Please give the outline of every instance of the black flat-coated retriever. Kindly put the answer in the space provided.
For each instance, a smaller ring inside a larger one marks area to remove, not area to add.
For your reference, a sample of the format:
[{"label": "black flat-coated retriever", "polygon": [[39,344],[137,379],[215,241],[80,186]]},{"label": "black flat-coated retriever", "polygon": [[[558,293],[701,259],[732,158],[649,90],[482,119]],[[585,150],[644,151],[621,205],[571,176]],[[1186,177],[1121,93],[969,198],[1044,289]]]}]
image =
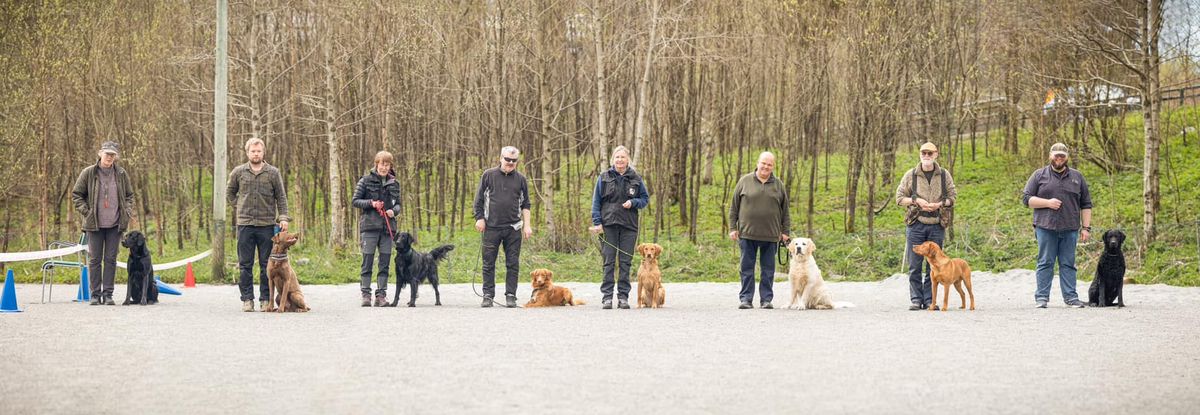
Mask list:
[{"label": "black flat-coated retriever", "polygon": [[438,288],[439,282],[437,262],[447,257],[449,252],[454,249],[454,245],[445,245],[435,248],[428,253],[422,253],[414,250],[412,246],[418,241],[409,232],[401,232],[395,237],[396,253],[394,264],[396,275],[396,286],[392,308],[398,305],[401,292],[406,284],[410,286],[411,292],[408,307],[415,307],[415,302],[418,296],[418,286],[423,281],[428,281],[432,286],[435,292],[435,305],[440,306],[440,293]]},{"label": "black flat-coated retriever", "polygon": [[146,238],[140,231],[131,231],[126,235],[121,244],[129,249],[128,266],[127,293],[123,305],[127,305],[135,303],[145,305],[158,303],[158,289],[153,277],[153,269],[150,251],[146,245]]},{"label": "black flat-coated retriever", "polygon": [[1088,290],[1089,298],[1088,302],[1090,307],[1104,307],[1111,306],[1124,307],[1123,285],[1126,268],[1124,255],[1122,251],[1122,245],[1126,237],[1124,233],[1119,230],[1106,231],[1103,237],[1104,251],[1100,258],[1097,268],[1095,278],[1090,285]]}]

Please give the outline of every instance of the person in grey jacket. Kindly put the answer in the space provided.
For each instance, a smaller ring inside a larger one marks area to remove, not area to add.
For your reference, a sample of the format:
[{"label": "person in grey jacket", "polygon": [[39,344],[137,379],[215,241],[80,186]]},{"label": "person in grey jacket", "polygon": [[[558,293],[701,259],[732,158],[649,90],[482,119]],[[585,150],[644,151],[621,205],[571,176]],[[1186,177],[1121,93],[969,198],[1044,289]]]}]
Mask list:
[{"label": "person in grey jacket", "polygon": [[603,309],[611,309],[614,283],[614,270],[618,275],[617,283],[618,299],[618,308],[629,309],[628,299],[631,288],[629,278],[632,255],[638,237],[639,223],[639,210],[645,208],[649,202],[648,188],[644,180],[629,164],[629,152],[625,146],[617,146],[612,153],[612,168],[600,174],[593,193],[592,210],[592,227],[588,229],[594,233],[603,233],[606,243],[602,244],[603,278],[601,288],[603,299]]},{"label": "person in grey jacket", "polygon": [[776,158],[771,152],[764,152],[759,155],[756,170],[740,178],[735,187],[730,208],[731,239],[738,242],[741,250],[740,279],[741,285],[739,310],[753,308],[752,302],[755,288],[754,266],[757,261],[762,269],[759,286],[760,308],[772,309],[774,275],[779,243],[789,240],[788,233],[791,225],[788,200],[785,185],[772,174]]},{"label": "person in grey jacket", "polygon": [[94,278],[90,279],[91,305],[116,305],[112,299],[119,242],[134,215],[133,204],[134,193],[127,174],[116,162],[119,158],[119,144],[107,140],[101,146],[96,164],[84,168],[77,179],[72,194],[73,205],[83,220],[82,230],[87,233],[89,268]]},{"label": "person in grey jacket", "polygon": [[386,301],[390,262],[395,236],[397,232],[397,218],[401,209],[400,187],[392,169],[394,158],[390,152],[380,151],[375,156],[373,169],[365,174],[358,182],[352,200],[352,205],[360,210],[359,227],[362,253],[363,257],[360,271],[362,307],[371,307],[371,275],[374,256],[377,250],[379,256],[377,280],[374,303],[375,307],[386,307],[390,304]]}]

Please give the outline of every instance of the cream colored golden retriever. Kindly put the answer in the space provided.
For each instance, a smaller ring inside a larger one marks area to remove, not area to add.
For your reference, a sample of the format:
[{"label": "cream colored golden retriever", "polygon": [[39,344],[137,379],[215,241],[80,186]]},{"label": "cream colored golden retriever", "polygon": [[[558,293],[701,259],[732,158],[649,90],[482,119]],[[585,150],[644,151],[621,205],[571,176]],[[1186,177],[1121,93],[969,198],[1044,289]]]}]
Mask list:
[{"label": "cream colored golden retriever", "polygon": [[810,238],[793,238],[787,245],[791,258],[789,273],[792,291],[792,298],[788,309],[827,309],[853,307],[853,304],[842,302],[835,303],[825,286],[821,271],[815,261],[813,254],[816,246]]}]

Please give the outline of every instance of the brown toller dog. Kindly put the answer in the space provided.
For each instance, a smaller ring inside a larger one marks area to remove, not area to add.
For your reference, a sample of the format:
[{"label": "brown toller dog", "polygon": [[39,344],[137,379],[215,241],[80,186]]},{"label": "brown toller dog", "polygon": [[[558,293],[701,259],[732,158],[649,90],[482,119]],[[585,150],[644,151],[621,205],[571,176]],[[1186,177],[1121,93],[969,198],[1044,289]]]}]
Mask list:
[{"label": "brown toller dog", "polygon": [[[310,310],[306,303],[299,284],[297,275],[290,266],[287,251],[300,239],[300,234],[291,234],[284,230],[272,237],[273,245],[272,251],[267,266],[269,289],[268,308],[261,311],[268,312],[272,311],[279,312],[306,312]],[[274,299],[270,298],[274,294]]]},{"label": "brown toller dog", "polygon": [[962,302],[960,308],[966,308],[966,299],[962,287],[964,281],[971,300],[970,310],[975,310],[975,302],[970,275],[971,270],[967,262],[961,259],[947,257],[937,243],[929,241],[912,248],[915,253],[924,257],[931,267],[930,280],[931,278],[932,300],[929,310],[933,311],[937,305],[937,297],[938,285],[943,285],[945,290],[941,309],[944,313],[948,307],[949,288],[952,284],[960,295]]},{"label": "brown toller dog", "polygon": [[540,307],[576,305],[585,305],[584,301],[575,299],[571,290],[565,287],[555,286],[552,280],[553,272],[547,269],[535,269],[531,274],[533,292],[530,300],[524,307]]},{"label": "brown toller dog", "polygon": [[651,243],[637,245],[635,251],[642,255],[642,261],[638,271],[638,308],[661,308],[665,301],[665,290],[662,283],[658,259],[663,249],[660,245]]}]

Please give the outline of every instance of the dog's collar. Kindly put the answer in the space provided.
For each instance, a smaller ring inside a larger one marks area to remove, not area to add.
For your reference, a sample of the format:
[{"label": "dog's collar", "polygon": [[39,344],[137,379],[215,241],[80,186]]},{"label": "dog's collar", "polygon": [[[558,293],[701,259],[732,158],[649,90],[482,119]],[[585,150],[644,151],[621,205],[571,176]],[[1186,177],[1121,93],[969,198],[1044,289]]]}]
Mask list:
[{"label": "dog's collar", "polygon": [[272,253],[269,258],[270,260],[283,261],[287,261],[288,259],[288,254],[284,253],[282,254],[278,254]]}]

